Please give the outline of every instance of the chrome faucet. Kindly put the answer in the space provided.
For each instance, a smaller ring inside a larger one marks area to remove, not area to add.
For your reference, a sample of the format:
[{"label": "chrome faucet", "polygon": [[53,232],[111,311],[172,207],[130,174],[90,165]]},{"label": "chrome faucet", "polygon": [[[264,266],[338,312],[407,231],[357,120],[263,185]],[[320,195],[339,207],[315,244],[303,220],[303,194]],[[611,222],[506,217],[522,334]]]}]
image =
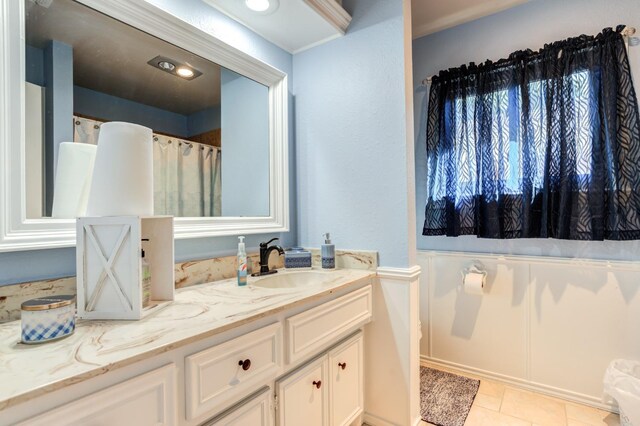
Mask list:
[{"label": "chrome faucet", "polygon": [[254,276],[259,276],[271,274],[279,272],[276,270],[269,270],[268,262],[270,254],[273,250],[277,250],[280,255],[284,255],[284,251],[281,246],[275,245],[269,246],[272,242],[278,240],[278,238],[274,238],[266,242],[260,243],[259,247],[260,249],[260,258],[259,263],[260,267],[260,271],[251,275]]}]

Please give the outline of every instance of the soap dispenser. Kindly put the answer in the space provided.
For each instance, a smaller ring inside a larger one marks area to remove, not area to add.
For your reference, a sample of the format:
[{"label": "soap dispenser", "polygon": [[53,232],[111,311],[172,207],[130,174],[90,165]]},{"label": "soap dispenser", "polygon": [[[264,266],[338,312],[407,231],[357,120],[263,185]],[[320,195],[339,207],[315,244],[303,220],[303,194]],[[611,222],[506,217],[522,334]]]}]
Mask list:
[{"label": "soap dispenser", "polygon": [[238,286],[246,286],[247,282],[247,257],[244,240],[245,236],[239,236],[238,250],[237,255],[237,282]]},{"label": "soap dispenser", "polygon": [[325,238],[325,242],[321,247],[321,253],[322,269],[335,269],[335,246],[331,243],[330,234],[328,233],[323,234]]}]

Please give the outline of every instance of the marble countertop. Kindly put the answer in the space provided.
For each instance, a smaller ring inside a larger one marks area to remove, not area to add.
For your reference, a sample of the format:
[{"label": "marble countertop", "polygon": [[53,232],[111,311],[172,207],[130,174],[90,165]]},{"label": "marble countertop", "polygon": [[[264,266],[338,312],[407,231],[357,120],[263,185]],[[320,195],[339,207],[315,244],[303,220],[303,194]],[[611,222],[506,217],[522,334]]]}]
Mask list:
[{"label": "marble countertop", "polygon": [[[75,333],[71,336],[58,341],[37,345],[27,345],[20,343],[20,320],[0,325],[0,411],[38,396],[165,352],[223,332],[261,318],[311,301],[360,283],[375,276],[375,272],[368,270],[340,269],[335,271],[318,271],[328,275],[329,279],[318,285],[279,289],[263,288],[252,285],[258,278],[250,278],[248,287],[238,287],[235,278],[176,290],[175,300],[139,321],[78,321]],[[281,271],[281,275],[297,272]]]}]

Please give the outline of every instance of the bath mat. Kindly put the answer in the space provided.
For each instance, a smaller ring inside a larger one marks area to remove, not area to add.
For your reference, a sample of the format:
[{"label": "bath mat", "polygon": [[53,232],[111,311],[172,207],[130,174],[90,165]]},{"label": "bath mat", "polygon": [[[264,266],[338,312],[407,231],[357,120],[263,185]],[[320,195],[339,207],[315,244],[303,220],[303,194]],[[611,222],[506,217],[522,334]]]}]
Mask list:
[{"label": "bath mat", "polygon": [[463,426],[479,388],[480,381],[425,367],[421,367],[420,371],[421,381],[421,416],[424,421],[441,426]]}]

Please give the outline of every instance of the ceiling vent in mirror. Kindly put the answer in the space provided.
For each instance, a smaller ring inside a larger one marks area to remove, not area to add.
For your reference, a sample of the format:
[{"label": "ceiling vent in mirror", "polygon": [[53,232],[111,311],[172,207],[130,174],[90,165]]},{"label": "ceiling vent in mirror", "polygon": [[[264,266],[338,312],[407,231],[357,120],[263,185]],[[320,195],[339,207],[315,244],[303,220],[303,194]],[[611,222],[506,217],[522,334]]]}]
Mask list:
[{"label": "ceiling vent in mirror", "polygon": [[250,10],[256,13],[263,15],[268,15],[274,13],[278,9],[279,5],[279,0],[244,0],[246,7]]},{"label": "ceiling vent in mirror", "polygon": [[180,62],[173,59],[159,55],[147,62],[147,63],[155,68],[185,80],[192,80],[202,75],[202,72],[186,64]]}]

